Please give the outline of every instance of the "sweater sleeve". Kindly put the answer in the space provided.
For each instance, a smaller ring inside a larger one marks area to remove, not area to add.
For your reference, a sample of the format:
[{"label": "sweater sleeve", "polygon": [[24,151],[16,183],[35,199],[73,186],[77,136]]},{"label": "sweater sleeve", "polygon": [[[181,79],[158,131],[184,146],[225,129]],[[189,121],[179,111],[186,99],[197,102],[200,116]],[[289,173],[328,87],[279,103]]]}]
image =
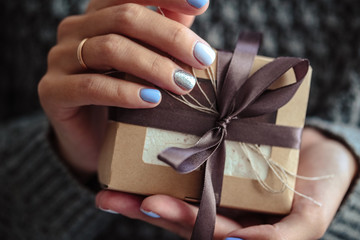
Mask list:
[{"label": "sweater sleeve", "polygon": [[[360,227],[359,223],[360,215],[360,179],[358,178],[354,180],[354,184],[339,210],[323,238],[324,239],[357,239],[360,235]],[[353,154],[359,163],[360,158],[360,129],[356,126],[351,126],[339,123],[334,123],[323,120],[319,118],[309,118],[307,121],[307,125],[318,129],[326,135],[343,143]]]},{"label": "sweater sleeve", "polygon": [[43,115],[39,114],[30,118],[25,118],[0,128],[0,180],[1,184],[0,205],[0,239],[92,239],[102,231],[106,224],[111,220],[111,216],[96,209],[94,202],[94,194],[75,180],[60,161],[47,140],[48,122]]}]

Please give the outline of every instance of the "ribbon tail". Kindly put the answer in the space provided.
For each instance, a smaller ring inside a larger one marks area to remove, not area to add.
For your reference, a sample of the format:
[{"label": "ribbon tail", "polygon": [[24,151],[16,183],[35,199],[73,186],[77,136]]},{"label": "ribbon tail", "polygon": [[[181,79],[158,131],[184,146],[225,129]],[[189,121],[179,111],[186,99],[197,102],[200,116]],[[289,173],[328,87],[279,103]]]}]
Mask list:
[{"label": "ribbon tail", "polygon": [[205,178],[201,201],[197,217],[191,238],[191,240],[198,240],[200,239],[205,240],[209,240],[213,239],[216,217],[216,202],[214,190],[210,174],[208,168],[208,164],[206,164]]},{"label": "ribbon tail", "polygon": [[185,174],[193,171],[200,167],[205,162],[215,153],[217,149],[220,145],[223,140],[224,134],[220,128],[213,128],[204,134],[194,146],[189,148],[182,148],[174,147],[168,148],[163,151],[158,155],[158,159],[166,163],[176,170],[177,172]]},{"label": "ribbon tail", "polygon": [[222,184],[224,171],[225,159],[225,144],[222,140],[221,144],[217,150],[210,158],[206,163],[205,172],[205,176],[203,189],[201,201],[197,217],[191,238],[191,240],[209,240],[213,239],[214,232],[216,220],[216,208],[220,203]]}]

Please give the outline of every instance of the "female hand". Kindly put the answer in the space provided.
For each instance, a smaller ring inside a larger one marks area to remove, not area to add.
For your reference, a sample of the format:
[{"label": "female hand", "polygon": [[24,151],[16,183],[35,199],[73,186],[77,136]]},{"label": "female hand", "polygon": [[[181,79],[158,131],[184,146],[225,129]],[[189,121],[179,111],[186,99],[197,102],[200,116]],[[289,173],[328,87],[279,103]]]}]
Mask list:
[{"label": "female hand", "polygon": [[[87,176],[97,171],[97,160],[103,139],[107,118],[107,106],[115,106],[129,108],[151,108],[157,106],[161,99],[160,93],[153,85],[166,89],[177,94],[184,94],[190,91],[194,85],[196,80],[170,59],[170,56],[196,68],[204,68],[214,60],[214,53],[207,43],[186,27],[192,24],[194,16],[203,13],[208,6],[208,0],[175,0],[171,1],[161,0],[92,0],[89,5],[86,13],[82,15],[69,17],[62,21],[58,29],[58,44],[51,49],[48,58],[48,69],[46,74],[41,80],[38,87],[40,101],[51,123],[55,133],[55,143],[61,156],[68,165],[76,174]],[[118,79],[102,73],[110,70],[114,70],[129,73],[145,80],[149,84],[141,84]],[[166,17],[145,7],[141,4],[154,5],[162,8]],[[80,48],[80,57],[86,65],[82,67],[78,60],[77,52]],[[81,48],[78,47],[82,39],[88,39]]]},{"label": "female hand", "polygon": [[[276,240],[283,239],[291,240],[318,239],[324,234],[340,205],[343,198],[347,191],[357,169],[355,159],[344,145],[336,141],[328,139],[315,130],[311,129],[305,129],[303,135],[298,174],[305,176],[314,176],[335,175],[332,179],[312,181],[298,179],[296,183],[296,190],[322,203],[321,207],[298,195],[294,196],[293,206],[290,214],[284,217],[262,214],[236,212],[232,210],[220,212],[224,215],[217,215],[214,239],[257,239],[272,239]],[[167,196],[159,195],[151,196],[145,199],[130,194],[108,191],[102,191],[97,196],[97,205],[102,209],[110,210],[132,218],[140,219],[174,232],[189,239],[196,218],[197,208],[180,200]]]}]

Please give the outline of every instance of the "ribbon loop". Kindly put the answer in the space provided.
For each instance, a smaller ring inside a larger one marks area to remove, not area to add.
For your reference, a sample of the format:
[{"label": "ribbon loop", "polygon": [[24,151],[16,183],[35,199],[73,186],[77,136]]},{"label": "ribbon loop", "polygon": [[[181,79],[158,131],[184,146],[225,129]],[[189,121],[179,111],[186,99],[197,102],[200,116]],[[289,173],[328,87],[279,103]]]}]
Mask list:
[{"label": "ribbon loop", "polygon": [[224,138],[224,134],[222,129],[215,127],[203,135],[193,147],[183,149],[183,148],[174,147],[168,148],[163,151],[158,155],[158,159],[168,164],[178,172],[184,174],[189,173],[197,169],[209,159],[214,153],[218,148],[220,144]]},{"label": "ribbon loop", "polygon": [[242,32],[239,36],[233,55],[231,55],[229,63],[226,59],[228,57],[222,57],[218,58],[218,69],[228,69],[225,73],[218,72],[217,77],[219,83],[219,89],[217,99],[218,102],[217,105],[219,107],[218,111],[221,119],[230,114],[234,109],[234,103],[232,100],[242,86],[246,81],[250,73],[253,63],[255,57],[258,51],[260,44],[262,35],[260,33],[250,32]]}]

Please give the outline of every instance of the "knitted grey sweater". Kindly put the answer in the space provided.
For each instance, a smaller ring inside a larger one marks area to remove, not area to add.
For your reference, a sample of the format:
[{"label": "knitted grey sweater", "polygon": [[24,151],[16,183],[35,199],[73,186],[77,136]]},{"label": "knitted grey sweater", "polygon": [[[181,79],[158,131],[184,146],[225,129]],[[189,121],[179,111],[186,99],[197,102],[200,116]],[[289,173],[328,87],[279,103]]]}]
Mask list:
[{"label": "knitted grey sweater", "polygon": [[[39,109],[36,93],[36,84],[44,73],[46,66],[46,53],[55,42],[56,26],[61,19],[70,14],[78,13],[84,9],[86,1],[68,0],[24,0],[0,1],[0,19],[3,24],[1,42],[0,118],[3,124],[0,130],[0,239],[179,239],[175,235],[141,222],[107,214],[96,209],[94,203],[95,192],[90,187],[79,184],[60,161],[47,140],[48,122],[42,113],[32,115],[28,114]],[[213,0],[209,9],[204,15],[197,18],[193,28],[199,34],[217,48],[232,49],[239,32],[245,30],[259,31],[264,33],[264,40],[260,54],[274,57],[283,55],[305,57],[310,59],[314,72],[308,115],[308,123],[322,129],[346,144],[356,155],[360,157],[360,75],[358,69],[360,65],[360,2],[350,0],[319,0],[315,1],[307,0]],[[356,180],[355,184],[339,211],[323,239],[360,239],[360,182]]]}]

